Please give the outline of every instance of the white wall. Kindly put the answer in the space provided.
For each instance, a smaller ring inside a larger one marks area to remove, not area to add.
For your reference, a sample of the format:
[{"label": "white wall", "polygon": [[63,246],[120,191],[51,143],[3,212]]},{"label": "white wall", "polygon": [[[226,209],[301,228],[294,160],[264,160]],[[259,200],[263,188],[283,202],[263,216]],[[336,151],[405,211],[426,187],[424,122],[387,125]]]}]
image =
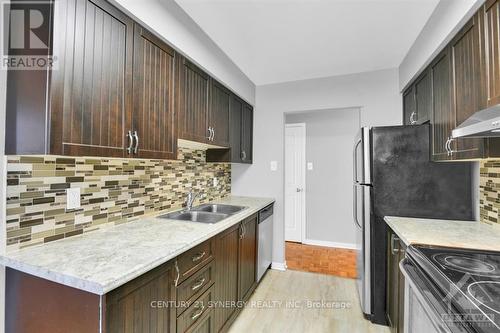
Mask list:
[{"label": "white wall", "polygon": [[425,68],[434,57],[447,45],[450,40],[486,0],[441,0],[426,24],[403,60],[399,67],[399,86],[401,90],[406,86],[415,75]]},{"label": "white wall", "polygon": [[255,102],[255,86],[248,78],[181,8],[174,0],[111,0],[115,5],[139,22],[153,31],[174,47],[228,87],[253,106]]},{"label": "white wall", "polygon": [[[254,116],[254,156],[252,165],[232,165],[232,192],[235,194],[274,197],[276,201],[274,233],[273,262],[284,263],[283,183],[283,168],[284,116],[285,112],[361,107],[361,125],[380,125],[401,124],[402,120],[401,98],[398,86],[398,73],[397,69],[386,70],[349,75],[261,86],[256,87],[256,106]],[[269,169],[270,161],[278,161],[278,170],[274,172]]]},{"label": "white wall", "polygon": [[296,113],[286,114],[285,123],[305,123],[306,129],[306,163],[312,163],[313,167],[311,171],[304,165],[306,177],[305,191],[306,205],[305,238],[302,243],[340,247],[355,248],[356,236],[354,223],[352,219],[353,213],[352,196],[348,195],[352,192],[352,172],[353,168],[352,151],[352,146],[360,125],[360,108],[342,109],[315,111],[304,113]]}]

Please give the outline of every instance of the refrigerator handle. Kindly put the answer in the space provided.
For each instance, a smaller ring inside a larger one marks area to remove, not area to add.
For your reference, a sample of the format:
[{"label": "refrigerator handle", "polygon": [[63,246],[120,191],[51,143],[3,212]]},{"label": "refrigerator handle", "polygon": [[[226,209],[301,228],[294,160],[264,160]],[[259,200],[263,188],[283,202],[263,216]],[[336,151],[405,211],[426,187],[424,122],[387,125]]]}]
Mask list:
[{"label": "refrigerator handle", "polygon": [[354,183],[353,188],[353,218],[355,225],[361,229],[362,229],[362,227],[359,222],[357,214],[357,203],[358,205],[357,199],[356,186]]},{"label": "refrigerator handle", "polygon": [[357,182],[357,167],[358,163],[357,158],[357,148],[360,144],[362,141],[362,136],[360,136],[356,141],[354,145],[353,152],[353,163],[354,161],[353,170],[353,181],[356,182]]}]

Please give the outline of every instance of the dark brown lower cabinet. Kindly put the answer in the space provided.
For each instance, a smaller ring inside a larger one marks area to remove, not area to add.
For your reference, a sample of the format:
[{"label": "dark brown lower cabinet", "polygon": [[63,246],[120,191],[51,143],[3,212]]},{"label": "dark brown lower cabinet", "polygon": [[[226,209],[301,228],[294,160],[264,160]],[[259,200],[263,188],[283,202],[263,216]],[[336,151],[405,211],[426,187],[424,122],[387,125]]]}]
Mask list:
[{"label": "dark brown lower cabinet", "polygon": [[240,238],[239,265],[239,294],[241,300],[246,300],[252,292],[256,284],[256,264],[257,254],[256,250],[257,234],[256,230],[257,226],[257,215],[254,215],[242,222],[241,227],[242,230]]},{"label": "dark brown lower cabinet", "polygon": [[387,282],[386,308],[388,324],[392,333],[404,333],[404,277],[399,268],[399,262],[405,257],[405,247],[404,245],[393,231],[389,230],[387,236],[389,244],[387,254],[388,265],[387,266]]},{"label": "dark brown lower cabinet", "polygon": [[9,332],[33,333],[76,332],[86,333],[91,332],[120,333],[145,332],[196,333],[226,332],[242,308],[240,304],[248,299],[256,286],[257,232],[258,215],[254,214],[210,239],[194,247],[168,262],[101,296],[66,286],[8,268],[6,276],[6,301],[10,306],[6,308],[6,327]]},{"label": "dark brown lower cabinet", "polygon": [[[238,268],[239,254],[238,254],[240,235],[240,227],[239,224],[230,228],[217,236],[216,237],[215,255],[216,269],[215,299],[219,302],[230,304],[238,301]],[[231,324],[231,320],[236,313],[236,308],[233,306],[218,306],[214,309],[215,315],[215,330],[217,332],[224,328],[228,328]]]},{"label": "dark brown lower cabinet", "polygon": [[106,333],[147,332],[175,332],[176,320],[176,309],[167,302],[171,301],[176,302],[175,281],[176,272],[174,264],[169,262],[112,291],[106,295]]}]

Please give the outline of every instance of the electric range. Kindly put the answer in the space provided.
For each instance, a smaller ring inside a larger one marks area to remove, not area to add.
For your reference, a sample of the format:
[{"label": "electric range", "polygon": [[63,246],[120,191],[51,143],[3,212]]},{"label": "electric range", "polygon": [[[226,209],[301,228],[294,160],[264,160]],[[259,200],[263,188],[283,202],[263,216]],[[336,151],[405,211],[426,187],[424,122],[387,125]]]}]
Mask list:
[{"label": "electric range", "polygon": [[488,333],[493,332],[500,332],[500,252],[493,252],[455,248],[450,248],[421,245],[413,245],[408,248],[407,259],[413,261],[419,269],[425,273],[431,282],[440,290],[442,304],[447,308],[447,314],[443,317],[445,321],[459,323],[465,327],[468,332]]}]

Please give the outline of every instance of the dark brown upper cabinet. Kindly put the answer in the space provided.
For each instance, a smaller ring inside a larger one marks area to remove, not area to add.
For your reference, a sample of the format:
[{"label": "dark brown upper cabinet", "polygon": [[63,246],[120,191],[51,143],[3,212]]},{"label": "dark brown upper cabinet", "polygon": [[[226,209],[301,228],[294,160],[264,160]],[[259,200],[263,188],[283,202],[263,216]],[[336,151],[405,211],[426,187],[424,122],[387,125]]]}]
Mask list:
[{"label": "dark brown upper cabinet", "polygon": [[413,85],[403,92],[403,121],[404,125],[412,125],[416,124],[415,115],[416,117],[416,107],[415,90]]},{"label": "dark brown upper cabinet", "polygon": [[486,66],[487,83],[486,87],[487,99],[487,106],[492,106],[500,104],[500,33],[499,29],[500,11],[500,0],[488,0],[484,6],[484,10],[480,12],[481,17],[484,21],[485,30],[484,31],[485,49],[484,49],[487,61],[485,62]]},{"label": "dark brown upper cabinet", "polygon": [[179,120],[179,138],[197,142],[206,143],[211,136],[208,126],[209,97],[210,79],[209,75],[204,72],[185,58],[182,63],[179,87],[180,87],[181,101]]},{"label": "dark brown upper cabinet", "polygon": [[451,158],[450,154],[447,148],[451,132],[455,126],[455,120],[454,111],[452,105],[452,71],[450,49],[448,46],[439,54],[430,66],[430,71],[432,90],[432,115],[431,119],[432,137],[432,158],[434,161],[447,160]]},{"label": "dark brown upper cabinet", "polygon": [[[462,28],[438,56],[432,61],[430,65],[403,93],[403,107],[404,123],[409,124],[412,119],[410,112],[414,109],[416,114],[420,114],[420,105],[426,105],[425,109],[429,108],[432,131],[432,160],[437,161],[466,160],[471,159],[492,158],[500,156],[500,140],[496,138],[467,138],[453,139],[451,135],[453,129],[461,124],[475,113],[485,108],[499,103],[500,86],[499,31],[499,0],[488,0],[481,8]],[[412,93],[415,97],[415,104],[411,101]],[[422,95],[420,91],[430,92]],[[416,116],[419,124],[420,116]]]},{"label": "dark brown upper cabinet", "polygon": [[243,105],[241,120],[242,118],[241,125],[241,159],[243,163],[252,163],[253,159],[253,108],[249,104],[245,103]]},{"label": "dark brown upper cabinet", "polygon": [[427,69],[403,94],[403,109],[404,125],[414,125],[421,124],[429,122],[432,108],[432,94],[431,79],[429,71]]},{"label": "dark brown upper cabinet", "polygon": [[136,141],[126,152],[128,156],[135,156],[143,158],[175,159],[177,146],[175,109],[177,101],[175,97],[176,86],[175,82],[178,63],[176,52],[158,38],[140,26],[136,24],[135,29],[134,51],[133,104],[134,105],[132,130],[131,134]]},{"label": "dark brown upper cabinet", "polygon": [[[453,84],[453,103],[455,118],[455,126],[459,125],[476,112],[481,109],[481,86],[480,43],[480,27],[477,15],[470,20],[466,24],[450,43],[452,62]],[[463,139],[451,140],[449,144],[453,157],[457,159],[478,158],[483,157],[484,151],[484,139]]]},{"label": "dark brown upper cabinet", "polygon": [[415,91],[416,113],[415,120],[417,124],[422,124],[428,122],[430,119],[432,108],[432,95],[431,76],[429,70],[427,70],[416,80],[414,89]]},{"label": "dark brown upper cabinet", "polygon": [[59,69],[52,71],[50,146],[50,152],[54,154],[73,155],[111,156],[122,157],[127,143],[126,131],[131,127],[132,93],[133,21],[104,0],[75,0],[67,2],[66,22],[58,24],[62,36],[55,36],[61,43],[59,58]]},{"label": "dark brown upper cabinet", "polygon": [[127,144],[126,130],[130,128],[132,104],[132,78],[133,24],[132,20],[105,1],[97,0],[69,0],[55,2],[57,15],[53,20],[53,45],[57,68],[46,73],[44,78],[40,73],[29,71],[9,71],[8,76],[7,101],[8,99],[6,150],[6,154],[42,154],[81,155],[121,157]]},{"label": "dark brown upper cabinet", "polygon": [[208,142],[217,146],[230,147],[230,128],[229,124],[230,120],[230,116],[231,92],[221,84],[212,78],[210,86],[210,110],[208,120],[209,130],[211,133],[211,137],[209,136]]}]

